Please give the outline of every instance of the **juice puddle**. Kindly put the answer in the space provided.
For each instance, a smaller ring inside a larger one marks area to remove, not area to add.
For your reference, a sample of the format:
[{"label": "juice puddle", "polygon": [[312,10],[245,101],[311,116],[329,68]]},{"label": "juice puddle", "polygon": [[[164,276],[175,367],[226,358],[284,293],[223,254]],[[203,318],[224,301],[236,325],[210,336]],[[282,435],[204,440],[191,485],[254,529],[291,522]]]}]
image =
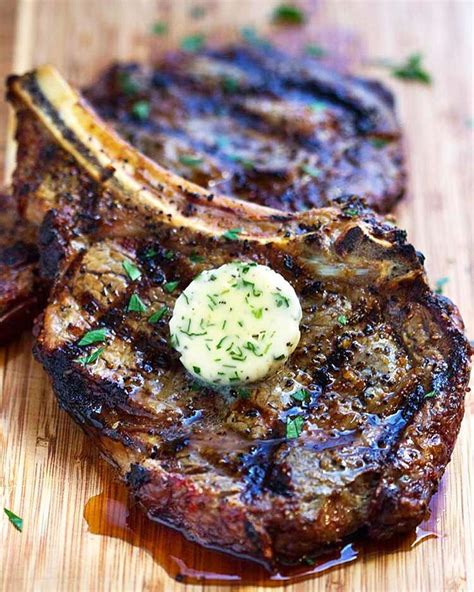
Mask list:
[{"label": "juice puddle", "polygon": [[296,567],[279,567],[278,571],[271,573],[263,566],[250,561],[215,550],[207,549],[186,540],[182,534],[170,528],[151,521],[145,515],[129,498],[127,490],[121,483],[111,483],[107,490],[89,499],[83,512],[91,533],[115,537],[145,550],[165,569],[169,576],[181,582],[192,583],[206,582],[216,584],[226,584],[239,583],[275,586],[281,583],[306,579],[354,561],[360,557],[387,552],[408,551],[423,541],[440,536],[435,531],[437,498],[433,498],[433,511],[431,517],[416,529],[414,533],[386,544],[374,543],[363,543],[359,538],[318,557],[313,564]]}]

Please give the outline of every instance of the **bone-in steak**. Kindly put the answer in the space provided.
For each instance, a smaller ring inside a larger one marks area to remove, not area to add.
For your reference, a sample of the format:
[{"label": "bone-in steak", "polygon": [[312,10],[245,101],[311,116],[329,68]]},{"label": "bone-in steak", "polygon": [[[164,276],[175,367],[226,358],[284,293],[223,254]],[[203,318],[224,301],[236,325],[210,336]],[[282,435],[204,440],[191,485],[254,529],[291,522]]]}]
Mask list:
[{"label": "bone-in steak", "polygon": [[[425,278],[422,256],[406,243],[404,233],[363,208],[357,200],[347,199],[338,206],[293,215],[213,195],[153,164],[109,130],[54,70],[46,68],[9,81],[9,97],[17,112],[19,152],[14,187],[22,197],[26,214],[37,221],[44,214],[40,245],[43,271],[55,279],[55,285],[39,327],[35,352],[51,378],[58,401],[95,441],[151,517],[181,529],[188,538],[263,561],[297,561],[362,529],[378,539],[411,529],[423,519],[452,451],[463,413],[463,400],[468,381],[470,352],[456,308],[446,299],[431,292]],[[285,365],[276,374],[245,390],[219,392],[195,382],[184,370],[168,342],[169,313],[153,324],[149,316],[166,305],[171,312],[176,297],[199,272],[235,260],[259,262],[277,270],[294,287],[302,306],[301,341]],[[89,330],[101,328],[106,335],[103,342],[80,346],[79,341]],[[300,416],[301,436],[287,439],[286,425]],[[132,281],[123,269],[124,260],[136,265],[141,275]],[[130,308],[131,295],[139,296],[141,305]],[[174,291],[168,282],[179,282]]]},{"label": "bone-in steak", "polygon": [[294,211],[326,205],[343,193],[362,195],[375,210],[382,212],[389,211],[403,194],[405,181],[401,143],[401,132],[394,113],[394,102],[391,93],[379,83],[338,73],[313,59],[303,57],[293,58],[274,49],[244,45],[220,50],[208,50],[195,54],[176,52],[165,57],[152,68],[129,64],[119,64],[108,69],[102,77],[87,89],[86,95],[102,116],[138,149],[166,168],[213,191],[285,210]]}]

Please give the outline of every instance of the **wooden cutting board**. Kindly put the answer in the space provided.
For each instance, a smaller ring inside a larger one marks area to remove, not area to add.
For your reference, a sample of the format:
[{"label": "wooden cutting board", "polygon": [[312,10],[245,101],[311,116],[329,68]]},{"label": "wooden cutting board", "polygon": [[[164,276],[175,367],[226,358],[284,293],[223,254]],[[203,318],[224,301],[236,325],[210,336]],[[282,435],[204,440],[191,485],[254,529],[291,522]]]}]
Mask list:
[{"label": "wooden cutting board", "polygon": [[[351,55],[357,72],[382,78],[394,90],[405,132],[409,175],[409,196],[395,213],[401,227],[408,229],[408,237],[426,256],[431,279],[450,277],[444,291],[461,307],[469,336],[474,337],[474,322],[473,37],[473,1],[330,0],[305,3],[312,20],[305,30],[271,31],[282,44],[295,47],[303,37],[330,47],[331,55]],[[102,491],[111,474],[71,419],[58,409],[42,370],[31,358],[31,337],[24,333],[14,344],[0,350],[1,431],[0,436],[0,503],[24,517],[24,532],[19,534],[4,517],[0,519],[0,568],[4,591],[133,590],[204,590],[208,585],[184,585],[170,578],[164,568],[144,551],[120,540],[90,533],[82,515],[87,499]],[[113,59],[146,59],[179,41],[186,34],[203,31],[223,41],[233,38],[240,27],[251,25],[268,34],[270,15],[275,2],[259,0],[129,1],[71,0],[1,0],[0,5],[0,73],[2,78],[11,71],[19,73],[44,62],[54,63],[74,84],[84,84]],[[416,546],[414,550],[376,553],[322,575],[284,589],[302,591],[453,591],[474,589],[474,477],[472,437],[474,416],[474,398],[468,394],[464,424],[430,523],[440,535]],[[433,86],[405,83],[390,78],[386,72],[363,64],[359,57],[399,59],[416,50],[422,51],[434,80]],[[13,142],[6,139],[6,107],[0,105],[0,148],[5,151],[8,172],[14,163]],[[160,38],[149,35],[152,23],[163,20],[169,23],[169,34]],[[204,16],[191,8],[204,6]],[[264,590],[264,583],[246,589]],[[226,590],[223,585],[211,589]]]}]

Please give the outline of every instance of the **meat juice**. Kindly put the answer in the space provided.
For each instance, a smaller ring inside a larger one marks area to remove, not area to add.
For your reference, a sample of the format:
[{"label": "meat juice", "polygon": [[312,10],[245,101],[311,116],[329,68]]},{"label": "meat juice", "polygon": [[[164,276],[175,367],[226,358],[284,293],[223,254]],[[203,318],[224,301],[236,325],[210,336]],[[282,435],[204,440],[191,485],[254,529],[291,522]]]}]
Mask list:
[{"label": "meat juice", "polygon": [[441,496],[434,496],[431,505],[431,516],[426,520],[412,533],[404,537],[399,537],[384,544],[367,542],[360,536],[321,554],[315,559],[298,566],[278,566],[272,569],[268,566],[214,549],[209,549],[188,540],[178,531],[149,519],[138,505],[131,500],[125,485],[112,481],[101,493],[90,498],[84,508],[84,517],[92,533],[118,538],[143,549],[174,579],[187,583],[195,583],[206,582],[216,584],[256,584],[276,587],[280,583],[307,579],[324,573],[354,561],[361,557],[382,552],[393,552],[408,551],[420,543],[439,536],[436,526],[437,507]]}]

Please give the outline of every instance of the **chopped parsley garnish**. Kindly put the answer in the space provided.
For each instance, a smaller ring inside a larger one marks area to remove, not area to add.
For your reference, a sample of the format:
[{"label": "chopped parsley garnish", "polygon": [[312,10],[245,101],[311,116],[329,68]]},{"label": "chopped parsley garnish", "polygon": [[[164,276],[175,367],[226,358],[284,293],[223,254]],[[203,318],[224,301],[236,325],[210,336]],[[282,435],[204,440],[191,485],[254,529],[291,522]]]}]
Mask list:
[{"label": "chopped parsley garnish", "polygon": [[274,360],[276,361],[280,361],[284,359],[286,355],[282,354],[278,356],[274,356]]},{"label": "chopped parsley garnish", "polygon": [[435,293],[438,294],[443,294],[444,286],[449,282],[449,278],[447,277],[442,277],[437,280],[435,284]]},{"label": "chopped parsley garnish", "polygon": [[196,52],[204,46],[205,40],[205,36],[201,33],[195,33],[197,34],[190,35],[183,38],[181,42],[181,49],[187,52]]},{"label": "chopped parsley garnish", "polygon": [[279,308],[285,306],[283,307],[289,308],[290,304],[290,299],[284,296],[280,293],[278,292],[274,292],[273,295],[275,299],[277,307]]},{"label": "chopped parsley garnish", "polygon": [[76,359],[77,362],[84,366],[87,365],[94,363],[97,361],[104,351],[105,348],[101,347],[94,351],[90,354]]},{"label": "chopped parsley garnish", "polygon": [[304,23],[306,19],[304,12],[300,8],[293,4],[281,4],[275,8],[272,19],[274,23],[278,24],[293,25],[300,25]]},{"label": "chopped parsley garnish", "polygon": [[167,34],[168,30],[168,26],[167,23],[163,22],[157,22],[153,24],[152,28],[152,32],[154,35],[161,36]]},{"label": "chopped parsley garnish", "polygon": [[150,105],[149,101],[145,100],[139,100],[133,104],[132,109],[132,114],[137,120],[141,121],[145,121],[149,118],[150,112]]},{"label": "chopped parsley garnish", "polygon": [[85,346],[93,344],[98,343],[104,342],[107,338],[108,334],[108,328],[101,328],[86,332],[82,337],[78,343],[79,346]]},{"label": "chopped parsley garnish", "polygon": [[189,337],[198,337],[202,335],[207,335],[207,331],[204,328],[202,324],[203,319],[201,319],[201,323],[199,324],[200,330],[198,331],[191,331],[191,319],[188,319],[188,323],[185,330],[181,326],[179,329],[183,334],[188,336]]},{"label": "chopped parsley garnish", "polygon": [[131,295],[128,305],[127,310],[129,312],[135,312],[142,313],[146,312],[147,308],[145,304],[138,295],[134,293],[134,294]]},{"label": "chopped parsley garnish", "polygon": [[431,75],[425,70],[422,64],[422,56],[420,53],[410,54],[403,64],[395,66],[391,66],[391,74],[395,77],[406,80],[416,81],[425,84],[430,84],[432,81]]},{"label": "chopped parsley garnish", "polygon": [[245,156],[239,154],[227,153],[228,158],[233,161],[242,165],[244,169],[250,170],[255,168],[255,162],[250,159],[245,157]]},{"label": "chopped parsley garnish", "polygon": [[229,354],[232,360],[239,361],[244,361],[248,358],[247,357],[244,353],[240,347],[236,346],[235,349],[232,349]]},{"label": "chopped parsley garnish", "polygon": [[10,510],[4,507],[4,511],[8,518],[8,519],[13,526],[20,532],[22,532],[23,526],[23,519]]},{"label": "chopped parsley garnish", "polygon": [[303,164],[302,166],[301,164],[301,169],[304,173],[309,175],[313,177],[317,177],[321,174],[321,170],[317,168],[307,164]]},{"label": "chopped parsley garnish", "polygon": [[141,276],[141,272],[138,267],[134,264],[126,260],[125,259],[122,263],[123,268],[131,280],[134,281],[140,278]]},{"label": "chopped parsley garnish", "polygon": [[300,389],[291,394],[291,397],[295,400],[300,402],[304,402],[309,399],[309,392],[305,389]]},{"label": "chopped parsley garnish", "polygon": [[223,238],[233,241],[238,240],[238,235],[242,232],[242,228],[232,228],[234,229],[230,229],[223,233]]},{"label": "chopped parsley garnish", "polygon": [[348,216],[353,217],[358,215],[358,210],[354,208],[347,208],[343,210],[343,213]]},{"label": "chopped parsley garnish", "polygon": [[194,167],[198,166],[203,163],[203,158],[198,156],[184,154],[179,156],[179,162],[184,165],[190,167]]},{"label": "chopped parsley garnish", "polygon": [[326,55],[326,50],[320,46],[315,44],[307,44],[305,47],[305,53],[309,56],[316,58],[320,58]]},{"label": "chopped parsley garnish", "polygon": [[251,394],[249,389],[244,388],[240,388],[236,390],[239,397],[245,399],[249,399]]},{"label": "chopped parsley garnish", "polygon": [[167,260],[169,260],[173,259],[174,255],[174,252],[171,250],[166,250],[163,255],[163,257]]},{"label": "chopped parsley garnish", "polygon": [[222,87],[223,90],[228,93],[235,93],[239,88],[239,81],[235,78],[228,76],[224,76],[221,83]]},{"label": "chopped parsley garnish", "polygon": [[192,263],[202,263],[205,261],[205,257],[199,255],[194,251],[192,251],[189,257]]},{"label": "chopped parsley garnish", "polygon": [[436,397],[438,393],[434,390],[425,394],[424,398],[427,399]]},{"label": "chopped parsley garnish", "polygon": [[167,293],[171,294],[177,287],[179,283],[179,280],[175,280],[177,281],[172,281],[168,282],[163,285],[163,290]]},{"label": "chopped parsley garnish", "polygon": [[197,374],[201,374],[201,368],[197,366],[193,366],[193,371]]},{"label": "chopped parsley garnish", "polygon": [[118,77],[118,81],[120,88],[124,94],[129,96],[133,95],[137,93],[139,89],[137,82],[133,79],[130,73],[126,71],[120,71]]},{"label": "chopped parsley garnish", "polygon": [[149,324],[154,324],[161,320],[167,312],[169,308],[165,305],[166,306],[163,306],[158,310],[153,313],[148,319]]},{"label": "chopped parsley garnish", "polygon": [[222,348],[225,341],[226,340],[230,337],[229,336],[225,336],[221,338],[216,347],[216,349],[220,349]]},{"label": "chopped parsley garnish", "polygon": [[252,310],[251,311],[253,316],[257,319],[258,319],[262,318],[263,312],[263,308],[252,308]]},{"label": "chopped parsley garnish", "polygon": [[390,143],[390,140],[389,140],[382,138],[372,138],[371,141],[371,143],[375,148],[380,149],[384,148],[386,146]]},{"label": "chopped parsley garnish", "polygon": [[348,320],[346,316],[347,315],[342,314],[337,317],[337,319],[338,323],[343,326],[348,324]]},{"label": "chopped parsley garnish", "polygon": [[217,303],[216,298],[211,295],[208,294],[207,297],[212,305],[215,307],[218,305],[218,301]]},{"label": "chopped parsley garnish", "polygon": [[302,431],[304,423],[304,419],[300,416],[290,418],[290,417],[287,418],[286,429],[286,437],[289,439],[293,439],[299,437]]},{"label": "chopped parsley garnish", "polygon": [[147,259],[151,258],[157,255],[157,251],[154,248],[150,247],[145,251],[144,256]]}]

